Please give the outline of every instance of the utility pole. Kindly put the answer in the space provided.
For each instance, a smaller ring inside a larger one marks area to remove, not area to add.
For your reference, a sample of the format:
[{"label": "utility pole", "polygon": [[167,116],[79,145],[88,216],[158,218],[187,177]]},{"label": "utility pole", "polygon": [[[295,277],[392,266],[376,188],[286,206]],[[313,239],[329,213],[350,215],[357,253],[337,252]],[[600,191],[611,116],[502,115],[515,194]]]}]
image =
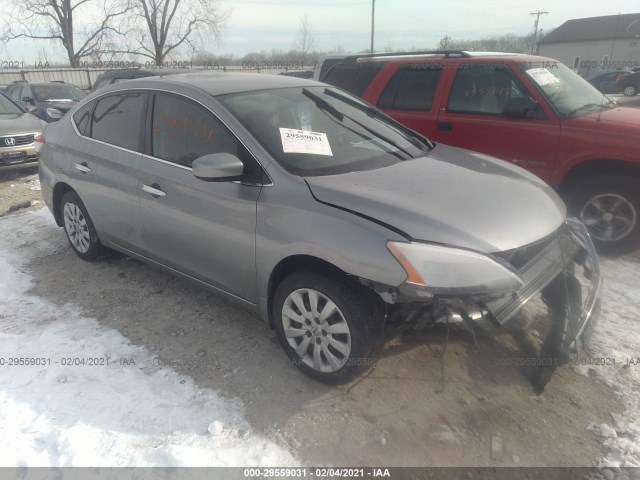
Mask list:
[{"label": "utility pole", "polygon": [[545,15],[550,13],[547,11],[537,11],[535,12],[531,12],[530,15],[536,17],[534,25],[534,36],[533,40],[532,51],[531,53],[536,54],[538,53],[537,45],[536,44],[537,40],[538,30],[539,19],[541,15],[545,14]]},{"label": "utility pole", "polygon": [[370,50],[372,54],[374,51],[374,37],[375,21],[374,23],[375,15],[375,0],[372,0],[372,4],[371,23],[371,41]]}]

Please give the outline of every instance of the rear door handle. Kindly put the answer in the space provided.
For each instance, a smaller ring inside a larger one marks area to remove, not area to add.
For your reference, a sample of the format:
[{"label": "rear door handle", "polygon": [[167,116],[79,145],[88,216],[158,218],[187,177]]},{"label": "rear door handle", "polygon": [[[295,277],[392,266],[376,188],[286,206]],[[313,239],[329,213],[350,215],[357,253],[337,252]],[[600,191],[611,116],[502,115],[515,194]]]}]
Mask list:
[{"label": "rear door handle", "polygon": [[445,131],[452,131],[453,129],[453,124],[448,122],[439,122],[437,128],[438,126],[438,130]]},{"label": "rear door handle", "polygon": [[89,168],[86,162],[82,162],[81,164],[76,163],[75,166],[76,169],[83,173],[88,173],[92,171],[91,168]]},{"label": "rear door handle", "polygon": [[160,197],[164,197],[168,194],[159,188],[161,187],[156,183],[155,183],[151,185],[142,184],[142,190],[146,192],[151,194],[152,196],[156,198]]}]

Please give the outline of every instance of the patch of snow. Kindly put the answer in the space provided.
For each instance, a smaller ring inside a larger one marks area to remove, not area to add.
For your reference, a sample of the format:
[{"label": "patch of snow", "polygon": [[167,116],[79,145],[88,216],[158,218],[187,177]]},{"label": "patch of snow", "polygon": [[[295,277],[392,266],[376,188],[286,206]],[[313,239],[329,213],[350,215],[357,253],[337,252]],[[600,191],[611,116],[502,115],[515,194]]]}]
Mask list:
[{"label": "patch of snow", "polygon": [[601,462],[601,466],[617,467],[640,466],[640,255],[637,254],[617,259],[601,259],[601,266],[604,282],[604,292],[602,300],[602,315],[593,336],[591,348],[594,357],[615,359],[615,364],[592,367],[596,374],[615,389],[625,406],[625,412],[620,415],[613,415],[613,427],[603,424],[596,429],[597,434],[607,438],[604,443],[608,453]]},{"label": "patch of snow", "polygon": [[41,186],[39,178],[36,177],[35,179],[29,182],[29,189],[33,191],[41,191]]},{"label": "patch of snow", "polygon": [[[215,390],[199,388],[191,378],[159,365],[145,348],[133,345],[116,330],[103,327],[93,319],[83,317],[73,305],[58,306],[28,293],[32,280],[25,271],[25,264],[38,248],[44,251],[51,247],[44,234],[54,221],[46,210],[0,218],[0,357],[4,363],[0,368],[0,467],[147,466],[161,467],[198,466],[273,466],[296,465],[297,461],[288,451],[258,433],[253,432],[243,416],[241,401],[225,398]],[[38,365],[9,366],[10,359],[25,359]],[[75,359],[85,359],[85,365],[74,365]],[[98,365],[87,365],[87,359],[97,359]]]}]

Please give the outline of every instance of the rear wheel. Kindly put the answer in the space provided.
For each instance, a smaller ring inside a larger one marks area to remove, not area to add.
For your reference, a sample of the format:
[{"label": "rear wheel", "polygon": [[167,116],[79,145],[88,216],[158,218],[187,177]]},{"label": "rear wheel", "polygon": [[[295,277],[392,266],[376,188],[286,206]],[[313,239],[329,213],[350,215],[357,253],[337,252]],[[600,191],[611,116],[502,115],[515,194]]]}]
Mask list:
[{"label": "rear wheel", "polygon": [[104,252],[104,248],[101,244],[92,222],[88,214],[84,205],[75,191],[67,191],[62,197],[60,207],[63,218],[64,229],[70,244],[77,255],[81,258],[88,261],[94,261]]},{"label": "rear wheel", "polygon": [[590,178],[581,183],[570,192],[569,205],[573,212],[588,228],[593,241],[600,253],[619,254],[627,252],[640,247],[640,179],[632,177],[614,176],[599,178]]},{"label": "rear wheel", "polygon": [[373,298],[373,294],[349,283],[337,276],[329,276],[311,272],[299,272],[287,276],[278,287],[274,297],[272,314],[275,329],[282,347],[292,362],[307,375],[325,383],[336,384],[347,382],[375,363],[375,355],[381,343],[382,333],[382,313],[379,299]]},{"label": "rear wheel", "polygon": [[625,96],[635,96],[637,93],[637,87],[633,85],[629,85],[625,87],[624,88],[623,92]]}]

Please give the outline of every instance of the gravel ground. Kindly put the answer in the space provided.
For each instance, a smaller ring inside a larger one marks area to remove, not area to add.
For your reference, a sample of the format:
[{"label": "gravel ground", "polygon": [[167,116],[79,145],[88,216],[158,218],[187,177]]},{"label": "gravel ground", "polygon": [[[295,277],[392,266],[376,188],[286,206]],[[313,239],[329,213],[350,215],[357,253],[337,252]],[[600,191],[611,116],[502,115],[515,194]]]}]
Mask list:
[{"label": "gravel ground", "polygon": [[0,171],[0,217],[18,211],[27,211],[42,208],[43,203],[40,192],[40,185],[37,172],[37,167],[19,168],[14,167],[12,168],[3,167]]}]

